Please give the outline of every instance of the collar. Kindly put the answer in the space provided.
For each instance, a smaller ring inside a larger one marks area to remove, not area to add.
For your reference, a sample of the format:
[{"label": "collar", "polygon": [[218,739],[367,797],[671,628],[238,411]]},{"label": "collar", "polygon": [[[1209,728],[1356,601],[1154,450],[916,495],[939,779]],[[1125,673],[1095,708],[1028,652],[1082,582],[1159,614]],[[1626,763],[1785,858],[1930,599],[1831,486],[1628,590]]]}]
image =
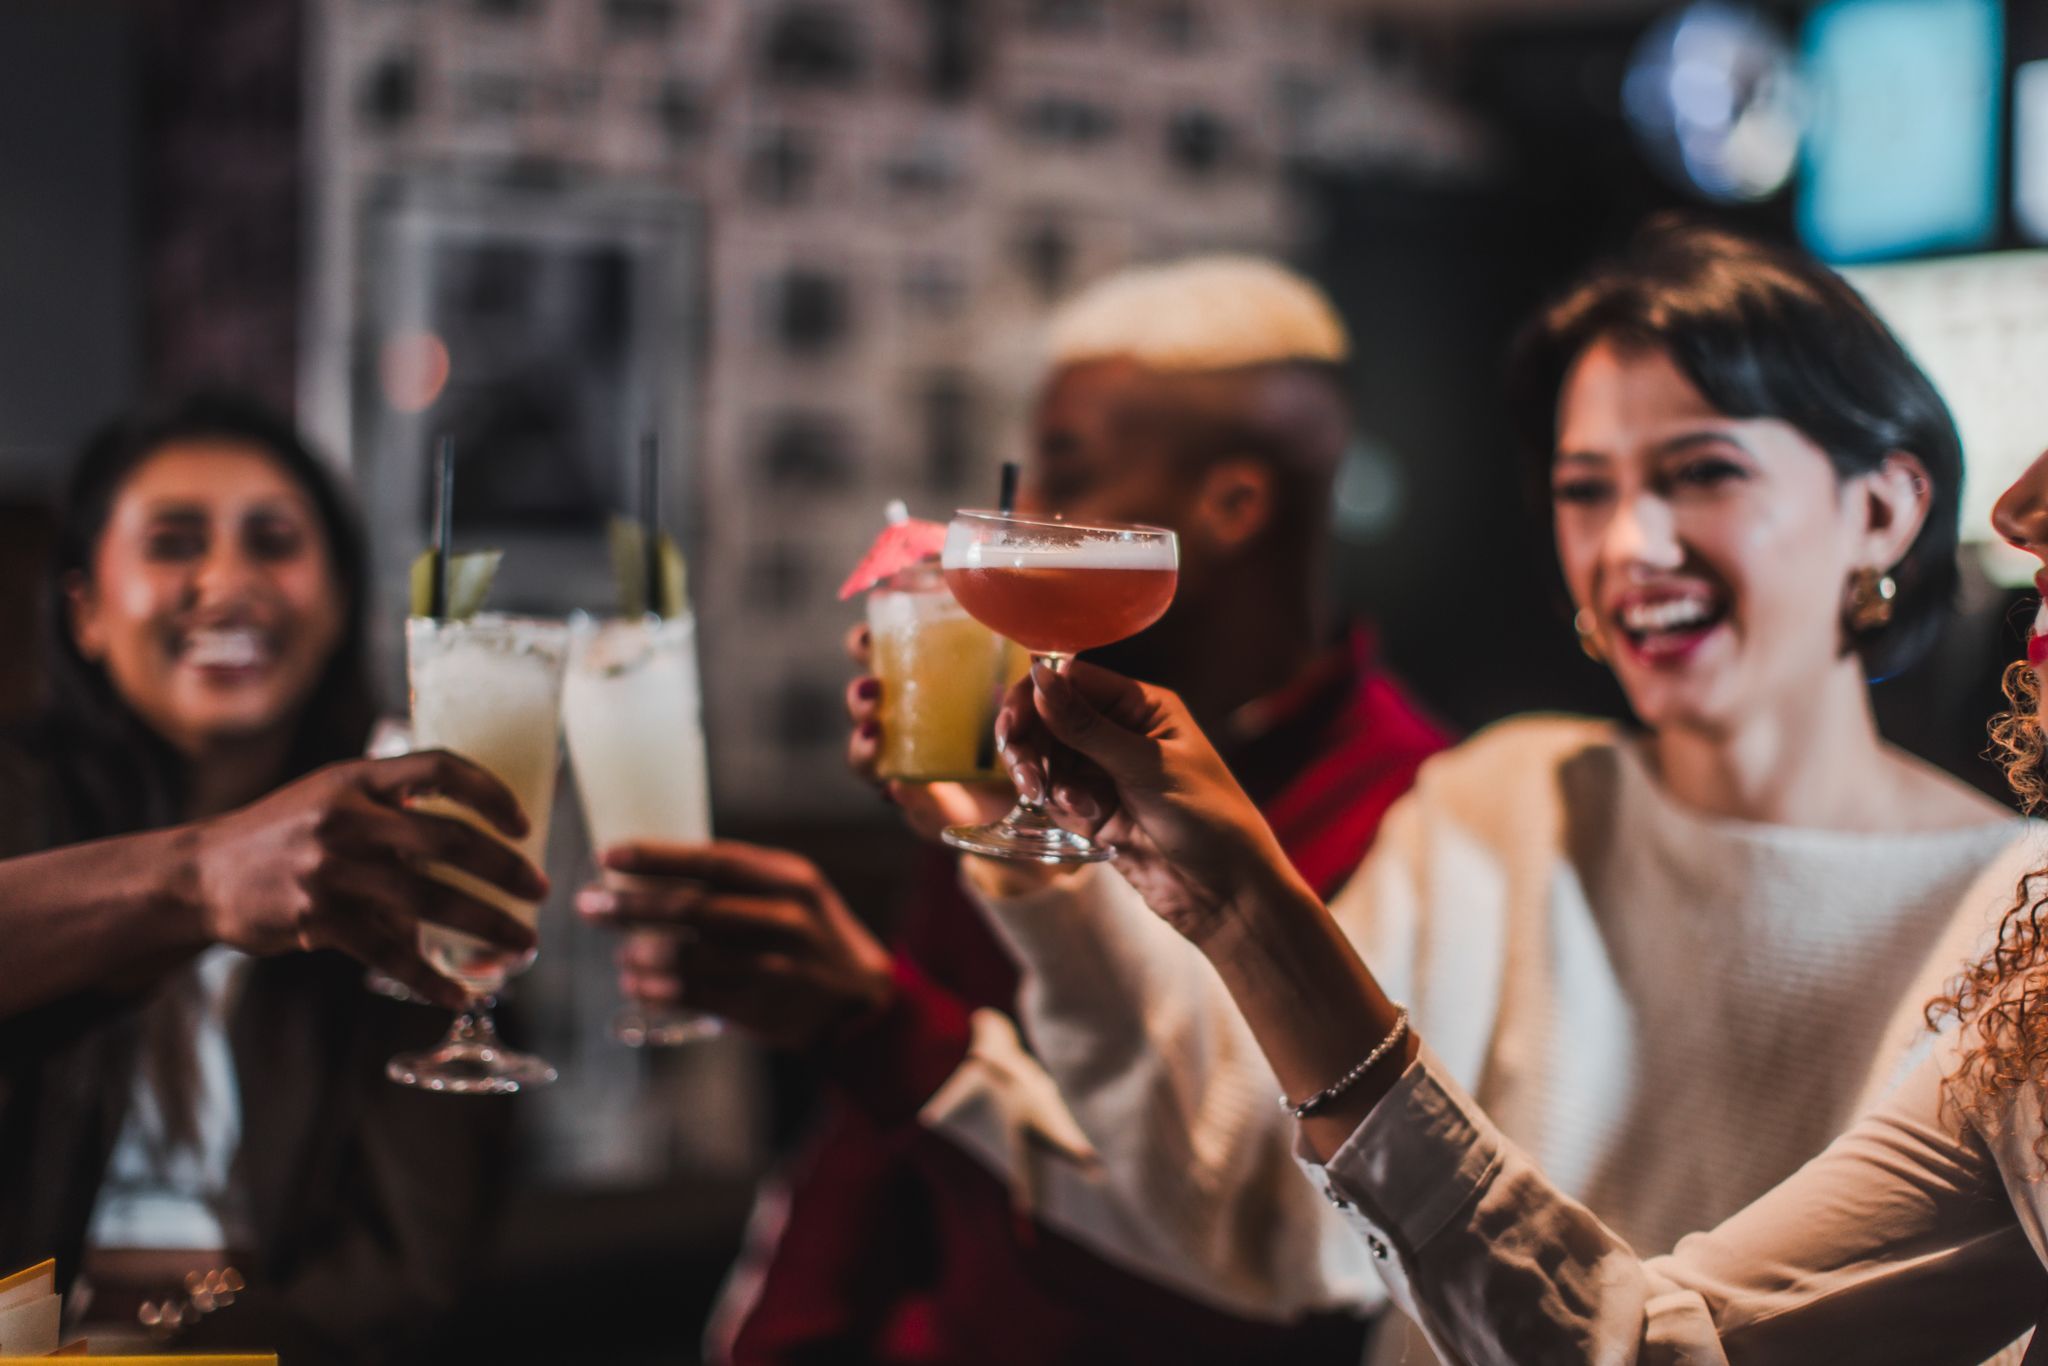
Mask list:
[{"label": "collar", "polygon": [[1358,679],[1370,670],[1377,647],[1371,629],[1353,622],[1344,628],[1335,642],[1314,657],[1293,679],[1272,691],[1239,706],[1223,720],[1218,738],[1226,749],[1235,750],[1259,743],[1295,720],[1311,712],[1329,697],[1348,694]]}]

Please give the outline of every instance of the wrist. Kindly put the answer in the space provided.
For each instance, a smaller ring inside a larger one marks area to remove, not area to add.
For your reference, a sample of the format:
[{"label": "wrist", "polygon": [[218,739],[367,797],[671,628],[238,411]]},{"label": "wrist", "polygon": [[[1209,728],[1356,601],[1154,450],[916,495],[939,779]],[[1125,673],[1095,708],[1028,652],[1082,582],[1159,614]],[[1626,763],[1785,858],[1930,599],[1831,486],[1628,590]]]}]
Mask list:
[{"label": "wrist", "polygon": [[896,1003],[899,992],[890,961],[884,957],[879,967],[870,965],[860,974],[853,991],[826,1033],[823,1042],[827,1048],[835,1047],[887,1015]]},{"label": "wrist", "polygon": [[1222,880],[1221,894],[1212,913],[1195,933],[1188,936],[1204,956],[1217,963],[1266,950],[1276,934],[1283,933],[1303,915],[1326,916],[1323,905],[1277,845],[1268,850],[1249,850],[1231,861],[1233,871]]},{"label": "wrist", "polygon": [[213,920],[203,870],[207,827],[203,821],[162,830],[145,852],[154,884],[149,893],[158,922],[170,930],[174,948],[199,949],[220,941],[221,936]]}]

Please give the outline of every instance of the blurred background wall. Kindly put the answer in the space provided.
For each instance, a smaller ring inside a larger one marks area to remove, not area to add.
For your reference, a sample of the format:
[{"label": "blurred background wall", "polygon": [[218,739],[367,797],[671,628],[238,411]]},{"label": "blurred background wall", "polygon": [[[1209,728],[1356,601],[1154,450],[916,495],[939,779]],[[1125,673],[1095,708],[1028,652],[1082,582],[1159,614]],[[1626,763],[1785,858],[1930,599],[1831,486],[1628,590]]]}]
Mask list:
[{"label": "blurred background wall", "polygon": [[[1615,711],[1612,685],[1578,654],[1559,602],[1546,525],[1523,497],[1497,398],[1511,330],[1545,294],[1659,208],[1686,208],[1796,240],[1850,267],[1958,405],[1977,478],[1972,509],[2048,436],[2048,123],[2048,9],[2034,0],[1845,0],[1683,4],[1668,0],[0,0],[0,715],[34,705],[36,612],[53,480],[92,423],[141,396],[226,381],[290,407],[353,476],[373,530],[384,679],[396,704],[403,568],[425,539],[425,452],[446,431],[461,448],[457,541],[509,551],[498,605],[553,612],[608,603],[603,521],[625,504],[639,434],[661,436],[667,515],[685,541],[702,618],[720,831],[803,847],[885,924],[904,858],[887,813],[841,767],[841,635],[855,615],[831,593],[896,496],[927,517],[992,498],[997,464],[1021,444],[1039,322],[1062,293],[1118,265],[1195,248],[1241,248],[1291,259],[1331,289],[1354,332],[1360,435],[1339,488],[1339,590],[1429,706],[1465,729],[1530,706]],[[560,1355],[586,1312],[647,1343],[647,1360],[684,1360],[758,1170],[803,1118],[810,1078],[735,1043],[652,1061],[608,1045],[609,948],[552,906],[524,1004],[566,1079],[529,1108],[532,1157],[476,1339],[502,1361]],[[1972,547],[1960,614],[1932,661],[1878,689],[1889,733],[1995,791],[1980,751],[2000,665],[2019,649],[1998,564]],[[565,887],[588,865],[572,811],[551,859]],[[575,1313],[532,1309],[572,1285]],[[525,1302],[516,1334],[491,1308]]]}]

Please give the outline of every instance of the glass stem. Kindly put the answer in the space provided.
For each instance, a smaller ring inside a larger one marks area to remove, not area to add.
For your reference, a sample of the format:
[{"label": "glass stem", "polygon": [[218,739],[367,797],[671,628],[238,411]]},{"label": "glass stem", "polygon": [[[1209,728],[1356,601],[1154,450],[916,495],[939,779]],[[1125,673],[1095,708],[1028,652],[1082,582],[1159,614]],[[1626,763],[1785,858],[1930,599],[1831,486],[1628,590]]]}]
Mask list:
[{"label": "glass stem", "polygon": [[[1040,795],[1033,797],[1020,789],[1017,804],[1021,810],[1042,823],[1051,823],[1046,815],[1047,801],[1051,785],[1049,761],[1040,765]],[[1034,653],[1032,657],[1034,664],[1043,664],[1054,673],[1062,673],[1070,656],[1056,653]]]},{"label": "glass stem", "polygon": [[449,1037],[450,1042],[488,1046],[496,1046],[498,1042],[491,1012],[495,1005],[495,997],[487,994],[473,998],[451,1026]]}]

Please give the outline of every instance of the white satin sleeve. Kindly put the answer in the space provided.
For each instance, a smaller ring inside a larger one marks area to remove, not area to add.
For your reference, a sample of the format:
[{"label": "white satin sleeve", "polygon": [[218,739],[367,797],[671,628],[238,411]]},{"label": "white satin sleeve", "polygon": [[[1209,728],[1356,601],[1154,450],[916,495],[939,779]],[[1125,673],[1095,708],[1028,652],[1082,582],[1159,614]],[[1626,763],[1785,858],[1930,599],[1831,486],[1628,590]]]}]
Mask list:
[{"label": "white satin sleeve", "polygon": [[1941,1057],[1929,1058],[1886,1103],[1777,1187],[1715,1229],[1685,1238],[1670,1255],[1644,1261],[1585,1208],[1556,1191],[1529,1159],[1499,1133],[1426,1049],[1325,1168],[1303,1163],[1378,1262],[1396,1303],[1420,1324],[1443,1360],[1462,1364],[1588,1362],[1646,1365],[1837,1362],[1975,1366],[2030,1327],[2048,1299],[2048,1280],[1985,1142],[1941,1105]]}]

